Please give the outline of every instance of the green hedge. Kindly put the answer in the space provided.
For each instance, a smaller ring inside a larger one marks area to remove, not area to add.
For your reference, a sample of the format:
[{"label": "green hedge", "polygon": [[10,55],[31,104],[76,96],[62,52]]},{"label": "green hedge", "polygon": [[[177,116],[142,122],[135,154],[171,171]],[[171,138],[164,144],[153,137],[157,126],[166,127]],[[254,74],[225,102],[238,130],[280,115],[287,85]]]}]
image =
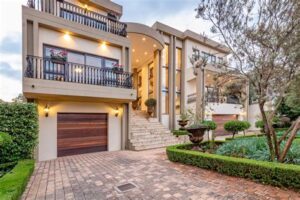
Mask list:
[{"label": "green hedge", "polygon": [[173,135],[177,136],[188,135],[189,133],[185,130],[174,130],[172,131]]},{"label": "green hedge", "polygon": [[16,200],[20,198],[23,192],[32,173],[34,169],[34,161],[32,160],[22,160],[24,161],[19,161],[15,168],[1,178],[0,179],[0,199],[3,200]]},{"label": "green hedge", "polygon": [[11,156],[0,157],[0,163],[15,161],[19,160],[24,159],[32,158],[33,152],[37,142],[38,130],[38,118],[37,107],[35,104],[27,103],[0,103],[0,132],[4,132],[9,134],[12,138],[13,143],[10,145],[9,152],[6,153]]},{"label": "green hedge", "polygon": [[177,145],[168,147],[167,148],[167,155],[169,159],[174,162],[178,162],[199,167],[201,168],[213,170],[227,175],[234,176],[242,177],[250,179],[266,184],[270,184],[276,186],[284,187],[293,188],[300,191],[300,166],[288,164],[274,163],[262,161],[257,161],[248,159],[231,157],[205,153],[195,151],[187,150],[183,150],[185,145]]}]

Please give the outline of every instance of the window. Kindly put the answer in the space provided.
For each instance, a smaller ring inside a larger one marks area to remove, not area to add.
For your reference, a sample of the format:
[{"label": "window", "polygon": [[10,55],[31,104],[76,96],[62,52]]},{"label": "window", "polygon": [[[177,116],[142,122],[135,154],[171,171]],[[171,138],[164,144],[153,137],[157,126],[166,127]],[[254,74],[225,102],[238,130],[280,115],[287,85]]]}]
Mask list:
[{"label": "window", "polygon": [[117,65],[118,65],[118,61],[117,60],[105,59],[104,63],[104,67],[111,68],[112,68]]},{"label": "window", "polygon": [[180,110],[181,104],[180,106],[181,90],[181,78],[182,60],[182,50],[180,48],[176,48],[176,67],[175,84],[175,89],[176,93],[175,102],[175,106],[176,114],[180,114],[181,108]]},{"label": "window", "polygon": [[84,66],[85,62],[85,58],[84,54],[76,53],[72,52],[68,52],[67,57],[67,61],[73,63],[79,64],[83,64]]},{"label": "window", "polygon": [[207,62],[212,64],[216,64],[216,56],[212,54],[202,51],[202,57],[208,60],[207,61]]},{"label": "window", "polygon": [[162,114],[169,114],[169,72],[168,68],[169,68],[168,64],[169,58],[169,46],[167,45],[165,45],[163,50],[162,53],[162,106]]},{"label": "window", "polygon": [[218,57],[218,63],[221,64],[223,63],[223,58],[222,57]]},{"label": "window", "polygon": [[200,50],[199,50],[195,48],[193,48],[193,55],[192,56],[194,60],[199,60],[200,58]]},{"label": "window", "polygon": [[94,56],[87,55],[86,58],[86,65],[91,66],[100,67],[104,66],[102,65],[103,61],[103,58]]}]

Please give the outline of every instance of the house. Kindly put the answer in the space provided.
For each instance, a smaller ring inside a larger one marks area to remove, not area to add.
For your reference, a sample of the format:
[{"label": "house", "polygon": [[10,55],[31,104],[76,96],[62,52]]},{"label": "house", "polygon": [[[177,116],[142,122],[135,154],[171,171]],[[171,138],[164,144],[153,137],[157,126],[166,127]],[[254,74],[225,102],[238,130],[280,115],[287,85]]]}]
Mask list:
[{"label": "house", "polygon": [[[37,156],[39,160],[49,160],[62,156],[101,151],[112,151],[124,149],[139,150],[153,148],[184,142],[185,138],[175,138],[169,130],[177,128],[177,120],[180,114],[189,107],[194,109],[196,89],[196,77],[192,74],[193,68],[189,61],[192,56],[206,56],[210,62],[205,70],[205,82],[207,101],[206,109],[207,118],[211,118],[221,124],[230,119],[247,119],[248,112],[247,106],[242,109],[240,103],[232,99],[222,97],[222,104],[217,90],[211,88],[213,75],[223,70],[216,63],[226,61],[227,56],[230,52],[228,48],[216,42],[189,30],[182,32],[157,21],[152,27],[136,23],[124,23],[120,21],[122,14],[122,6],[108,0],[29,0],[28,5],[22,7],[23,42],[23,92],[28,101],[37,103],[39,112],[39,143]],[[148,119],[145,114],[146,108],[144,103],[147,98],[155,98],[157,102],[154,118]]]}]

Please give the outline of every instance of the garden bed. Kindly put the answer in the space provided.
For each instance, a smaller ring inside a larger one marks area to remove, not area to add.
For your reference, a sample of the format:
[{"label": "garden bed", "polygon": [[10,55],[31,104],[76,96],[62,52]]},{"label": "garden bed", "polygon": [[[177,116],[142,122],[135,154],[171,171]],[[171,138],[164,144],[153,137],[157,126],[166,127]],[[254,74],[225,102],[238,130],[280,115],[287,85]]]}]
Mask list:
[{"label": "garden bed", "polygon": [[199,167],[201,168],[213,170],[227,175],[241,177],[250,179],[264,184],[268,184],[276,186],[283,187],[292,188],[300,192],[300,166],[298,165],[277,163],[276,162],[260,161],[251,159],[228,156],[220,155],[198,151],[191,150],[191,144],[185,144],[179,145],[171,146],[167,148],[167,155],[169,159],[174,162],[178,162]]},{"label": "garden bed", "polygon": [[19,161],[17,165],[10,171],[3,176],[0,180],[0,199],[3,200],[16,200],[20,198],[23,192],[32,173],[34,169],[34,161],[32,160],[21,160],[23,161]]}]

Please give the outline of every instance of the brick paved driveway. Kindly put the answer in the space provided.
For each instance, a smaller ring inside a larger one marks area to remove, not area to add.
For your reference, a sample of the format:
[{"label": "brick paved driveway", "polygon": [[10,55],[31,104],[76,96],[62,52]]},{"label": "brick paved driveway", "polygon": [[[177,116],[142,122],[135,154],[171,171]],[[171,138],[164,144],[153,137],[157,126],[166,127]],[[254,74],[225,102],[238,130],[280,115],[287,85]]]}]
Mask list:
[{"label": "brick paved driveway", "polygon": [[[51,161],[38,163],[34,173],[23,196],[23,199],[93,199],[101,200],[106,199],[182,199],[186,200],[191,199],[225,199],[252,200],[257,199],[261,200],[268,199],[300,199],[300,194],[295,192],[262,185],[243,179],[225,176],[214,172],[170,162],[167,160],[163,149],[154,150],[139,152],[124,151],[116,152],[108,152],[88,154],[61,158]],[[124,193],[118,192],[115,188],[118,184],[132,182],[138,187]]]}]

